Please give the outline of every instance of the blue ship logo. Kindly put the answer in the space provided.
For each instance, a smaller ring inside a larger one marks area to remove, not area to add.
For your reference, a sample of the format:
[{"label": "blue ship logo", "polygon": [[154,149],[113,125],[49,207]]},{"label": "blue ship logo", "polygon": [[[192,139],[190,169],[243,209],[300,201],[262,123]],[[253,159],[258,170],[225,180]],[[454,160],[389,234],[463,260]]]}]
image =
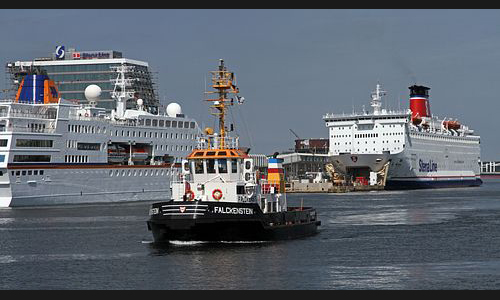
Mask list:
[{"label": "blue ship logo", "polygon": [[57,46],[56,49],[55,54],[57,59],[64,59],[65,55],[65,47],[63,46]]},{"label": "blue ship logo", "polygon": [[438,167],[437,163],[436,163],[431,160],[427,163],[419,159],[419,172],[437,172]]}]

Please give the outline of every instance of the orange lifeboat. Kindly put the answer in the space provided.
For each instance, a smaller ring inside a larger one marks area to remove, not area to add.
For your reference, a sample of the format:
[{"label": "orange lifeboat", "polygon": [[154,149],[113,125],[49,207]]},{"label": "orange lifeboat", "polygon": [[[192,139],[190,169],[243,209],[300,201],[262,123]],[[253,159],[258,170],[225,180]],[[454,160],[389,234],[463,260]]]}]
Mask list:
[{"label": "orange lifeboat", "polygon": [[132,160],[137,161],[144,160],[148,158],[149,154],[145,148],[141,147],[135,147],[133,148],[132,149]]},{"label": "orange lifeboat", "polygon": [[108,149],[108,161],[111,163],[122,163],[126,158],[127,153],[126,153],[125,149],[122,148],[116,145],[111,145]]},{"label": "orange lifeboat", "polygon": [[443,121],[443,124],[444,128],[449,129],[447,130],[453,129],[451,130],[456,130],[460,129],[461,125],[458,121]]}]

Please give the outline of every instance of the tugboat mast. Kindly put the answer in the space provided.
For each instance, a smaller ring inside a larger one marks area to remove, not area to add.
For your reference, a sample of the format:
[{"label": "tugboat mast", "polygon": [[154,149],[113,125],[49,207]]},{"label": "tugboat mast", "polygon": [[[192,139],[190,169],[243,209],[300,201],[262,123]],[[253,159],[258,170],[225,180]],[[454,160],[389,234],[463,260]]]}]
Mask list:
[{"label": "tugboat mast", "polygon": [[206,99],[206,101],[214,102],[210,107],[216,109],[216,111],[211,113],[219,118],[219,149],[226,149],[225,136],[226,138],[225,116],[226,110],[228,105],[234,105],[234,98],[227,99],[229,94],[235,94],[239,104],[240,102],[240,98],[237,94],[239,93],[239,89],[234,83],[234,73],[228,71],[224,64],[224,60],[220,58],[219,63],[218,71],[211,71],[212,79],[212,87],[217,91],[209,91],[204,93],[209,94],[218,94],[218,98],[214,99]]}]

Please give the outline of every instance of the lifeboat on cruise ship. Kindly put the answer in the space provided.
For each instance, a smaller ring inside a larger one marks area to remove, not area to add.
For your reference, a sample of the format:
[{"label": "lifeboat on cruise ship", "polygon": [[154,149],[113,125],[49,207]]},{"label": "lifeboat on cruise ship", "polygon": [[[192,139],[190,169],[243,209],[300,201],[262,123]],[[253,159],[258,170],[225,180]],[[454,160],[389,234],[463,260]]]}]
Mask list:
[{"label": "lifeboat on cruise ship", "polygon": [[461,125],[458,121],[443,121],[442,123],[444,128],[450,130],[456,130],[460,129]]},{"label": "lifeboat on cruise ship", "polygon": [[141,160],[146,160],[149,156],[149,154],[147,150],[143,147],[133,147],[132,150],[132,160],[136,161]]},{"label": "lifeboat on cruise ship", "polygon": [[127,151],[123,148],[117,145],[112,144],[108,148],[108,162],[111,163],[122,163],[127,157]]}]

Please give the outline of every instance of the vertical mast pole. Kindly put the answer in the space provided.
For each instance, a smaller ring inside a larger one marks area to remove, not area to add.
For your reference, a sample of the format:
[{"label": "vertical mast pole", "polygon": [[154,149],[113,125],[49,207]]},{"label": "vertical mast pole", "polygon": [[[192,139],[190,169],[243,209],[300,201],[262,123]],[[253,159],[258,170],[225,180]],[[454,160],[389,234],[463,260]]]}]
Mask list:
[{"label": "vertical mast pole", "polygon": [[210,107],[217,109],[217,113],[211,113],[215,115],[219,118],[219,140],[220,138],[219,146],[221,150],[226,148],[225,142],[226,130],[225,125],[225,121],[226,101],[229,105],[233,105],[233,99],[227,99],[228,93],[232,93],[237,94],[239,91],[237,87],[233,84],[234,74],[228,71],[227,70],[224,64],[224,60],[220,58],[219,62],[219,66],[217,71],[212,71],[212,87],[217,91],[206,92],[206,94],[218,93],[218,99],[208,99],[205,101],[210,101],[214,104]]}]

